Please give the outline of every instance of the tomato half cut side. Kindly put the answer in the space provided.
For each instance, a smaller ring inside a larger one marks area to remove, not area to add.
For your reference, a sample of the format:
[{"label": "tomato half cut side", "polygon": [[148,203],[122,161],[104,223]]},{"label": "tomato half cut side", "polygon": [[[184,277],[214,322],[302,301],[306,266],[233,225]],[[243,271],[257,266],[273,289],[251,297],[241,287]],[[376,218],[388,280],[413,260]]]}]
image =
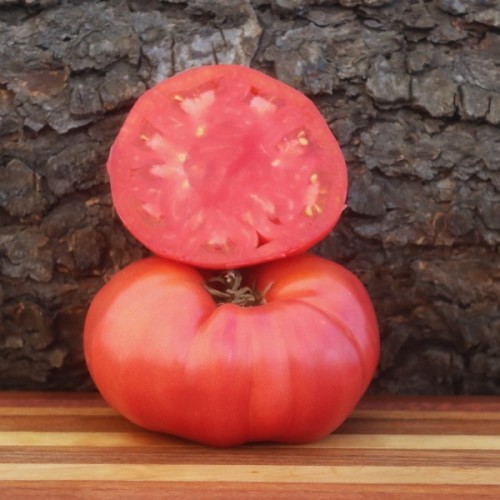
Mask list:
[{"label": "tomato half cut side", "polygon": [[213,65],[187,70],[163,81],[142,95],[130,111],[112,147],[107,165],[114,205],[124,224],[132,234],[155,254],[204,268],[235,268],[272,260],[304,251],[326,236],[336,223],[345,205],[347,186],[346,166],[339,145],[319,111],[307,97],[291,87],[256,70],[236,65]]}]

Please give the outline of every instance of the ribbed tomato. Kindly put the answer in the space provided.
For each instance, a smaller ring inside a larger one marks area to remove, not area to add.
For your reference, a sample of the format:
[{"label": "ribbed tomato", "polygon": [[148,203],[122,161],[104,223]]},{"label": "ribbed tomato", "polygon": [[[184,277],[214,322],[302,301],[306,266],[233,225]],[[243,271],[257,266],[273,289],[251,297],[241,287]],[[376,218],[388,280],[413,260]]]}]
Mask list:
[{"label": "ribbed tomato", "polygon": [[336,223],[345,205],[347,186],[346,166],[339,145],[315,105],[297,90],[256,70],[236,65],[214,65],[187,70],[163,81],[142,95],[130,111],[112,147],[107,165],[114,204],[118,214],[131,233],[157,255],[205,268],[221,269],[247,266],[302,252],[323,238]]},{"label": "ribbed tomato", "polygon": [[[379,357],[379,340],[376,320],[370,300],[360,281],[348,270],[328,260],[308,253],[245,269],[242,284],[233,272],[219,278],[226,286],[188,265],[153,257],[135,263],[116,274],[99,292],[91,305],[85,326],[84,343],[86,360],[93,379],[104,398],[127,418],[143,427],[218,446],[229,446],[252,441],[309,442],[327,435],[346,419],[366,389],[373,375]],[[232,298],[234,303],[225,303],[225,298]]]}]

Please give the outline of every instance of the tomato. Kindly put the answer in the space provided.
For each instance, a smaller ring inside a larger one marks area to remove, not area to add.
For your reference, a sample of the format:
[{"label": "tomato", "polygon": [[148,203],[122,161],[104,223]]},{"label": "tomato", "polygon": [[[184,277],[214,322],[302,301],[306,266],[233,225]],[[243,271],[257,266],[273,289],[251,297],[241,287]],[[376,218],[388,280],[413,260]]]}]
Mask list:
[{"label": "tomato", "polygon": [[[239,291],[228,291],[242,305],[251,288],[260,291],[260,303],[246,307],[232,303],[217,303],[207,289],[207,281],[224,295],[210,279],[210,274],[182,263],[151,257],[132,264],[119,272],[99,291],[91,305],[85,324],[84,339],[85,356],[93,380],[107,402],[124,416],[142,427],[217,446],[229,446],[256,441],[303,443],[319,439],[331,432],[347,418],[371,381],[379,357],[379,337],[374,311],[364,287],[352,273],[338,264],[311,254],[303,254],[244,269],[242,286]],[[230,272],[223,280],[231,281]]]},{"label": "tomato", "polygon": [[346,166],[339,145],[316,107],[307,97],[287,85],[253,69],[234,65],[214,65],[187,70],[163,81],[142,95],[130,111],[111,149],[107,165],[114,205],[124,224],[135,237],[157,255],[204,268],[229,269],[251,265],[302,252],[323,238],[337,222],[345,205],[347,186]]}]

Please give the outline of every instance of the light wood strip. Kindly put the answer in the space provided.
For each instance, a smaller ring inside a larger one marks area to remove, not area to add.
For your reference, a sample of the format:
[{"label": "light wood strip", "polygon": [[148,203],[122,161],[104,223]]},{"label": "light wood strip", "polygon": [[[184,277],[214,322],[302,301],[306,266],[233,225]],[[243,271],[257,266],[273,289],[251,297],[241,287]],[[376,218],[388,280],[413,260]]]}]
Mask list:
[{"label": "light wood strip", "polygon": [[200,482],[245,482],[298,483],[399,484],[459,484],[500,485],[500,467],[486,467],[481,469],[466,467],[429,467],[345,466],[305,466],[245,465],[224,466],[220,465],[186,465],[182,464],[156,465],[108,464],[104,467],[100,464],[0,464],[0,480],[21,481],[37,481],[60,480],[69,481],[89,479],[103,481],[111,480],[126,481],[155,481],[166,482],[177,481]]},{"label": "light wood strip", "polygon": [[[375,434],[371,435],[339,434],[335,433],[321,440],[310,444],[292,445],[271,444],[272,447],[292,448],[298,446],[302,448],[321,448],[336,449],[340,448],[359,449],[440,450],[489,450],[500,451],[500,436],[470,435],[423,435]],[[181,440],[165,435],[139,431],[140,432],[30,432],[19,431],[15,432],[0,432],[0,446],[38,446],[61,447],[73,446],[88,447],[133,447],[140,446],[163,447],[178,446],[181,441],[184,446],[196,446],[196,444]]]},{"label": "light wood strip", "polygon": [[472,450],[479,449],[500,451],[500,436],[480,435],[430,435],[422,434],[418,435],[396,434],[337,434],[335,433],[316,443],[301,445],[307,447],[364,449],[362,448],[379,449],[422,450]]}]

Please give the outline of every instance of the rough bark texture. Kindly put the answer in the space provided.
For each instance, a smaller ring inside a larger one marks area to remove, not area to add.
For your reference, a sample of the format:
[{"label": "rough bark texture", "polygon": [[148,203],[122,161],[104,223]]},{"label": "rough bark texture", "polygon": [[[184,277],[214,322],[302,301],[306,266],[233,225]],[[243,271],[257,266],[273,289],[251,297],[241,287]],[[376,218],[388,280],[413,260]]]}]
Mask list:
[{"label": "rough bark texture", "polygon": [[92,387],[83,360],[81,342],[83,320],[90,299],[113,272],[147,253],[127,234],[113,212],[105,169],[108,149],[133,101],[147,88],[177,71],[207,63],[241,63],[260,69],[302,90],[316,102],[340,141],[349,166],[350,186],[347,210],[337,228],[315,250],[350,267],[368,287],[379,315],[383,349],[379,371],[371,390],[407,393],[500,393],[500,76],[500,6],[498,0],[262,0],[124,1],[0,0],[0,388],[42,389],[83,389]]}]

